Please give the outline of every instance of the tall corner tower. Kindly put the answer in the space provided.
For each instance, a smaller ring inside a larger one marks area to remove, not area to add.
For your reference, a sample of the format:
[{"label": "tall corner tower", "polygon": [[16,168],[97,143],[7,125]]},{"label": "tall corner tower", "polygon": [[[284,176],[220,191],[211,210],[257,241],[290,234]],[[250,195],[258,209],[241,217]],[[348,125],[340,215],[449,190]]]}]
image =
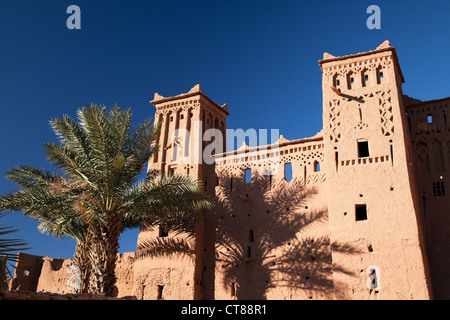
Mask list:
[{"label": "tall corner tower", "polygon": [[323,124],[325,168],[327,180],[329,220],[333,253],[333,274],[336,298],[345,299],[429,299],[431,294],[417,195],[411,165],[405,113],[402,98],[402,85],[404,81],[395,49],[386,41],[375,50],[342,57],[335,57],[327,53],[319,63],[323,73]]},{"label": "tall corner tower", "polygon": [[[212,150],[217,154],[226,150],[226,118],[229,114],[227,105],[219,105],[211,100],[202,90],[200,85],[196,85],[187,93],[167,98],[156,93],[151,103],[156,107],[154,121],[161,126],[160,133],[156,140],[160,150],[149,161],[147,173],[147,177],[154,176],[188,175],[200,181],[206,191],[213,182],[214,176],[214,164],[207,163],[203,157],[203,150],[212,142],[204,138],[204,133],[211,129],[217,129],[223,136],[223,150]],[[205,223],[201,222],[196,224],[194,246],[195,254],[189,257],[184,256],[150,257],[135,261],[135,294],[144,299],[203,299],[205,287],[204,283]],[[183,237],[182,234],[172,234],[171,231],[164,230],[159,226],[153,226],[146,229],[141,229],[138,239],[138,248],[149,240],[158,238]]]}]

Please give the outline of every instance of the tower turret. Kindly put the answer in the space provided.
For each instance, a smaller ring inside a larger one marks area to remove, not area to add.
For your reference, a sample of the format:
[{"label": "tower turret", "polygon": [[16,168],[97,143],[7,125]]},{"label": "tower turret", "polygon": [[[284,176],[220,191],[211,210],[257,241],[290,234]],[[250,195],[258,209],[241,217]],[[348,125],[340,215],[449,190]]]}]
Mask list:
[{"label": "tower turret", "polygon": [[319,64],[323,72],[323,108],[324,142],[328,197],[329,220],[332,242],[347,243],[355,249],[353,254],[333,253],[333,263],[348,270],[352,270],[352,274],[334,273],[337,298],[367,298],[367,294],[375,294],[380,298],[429,299],[430,292],[420,219],[420,214],[410,159],[405,114],[402,98],[402,85],[404,81],[395,50],[387,40],[375,50],[342,57],[335,57],[326,53]]}]

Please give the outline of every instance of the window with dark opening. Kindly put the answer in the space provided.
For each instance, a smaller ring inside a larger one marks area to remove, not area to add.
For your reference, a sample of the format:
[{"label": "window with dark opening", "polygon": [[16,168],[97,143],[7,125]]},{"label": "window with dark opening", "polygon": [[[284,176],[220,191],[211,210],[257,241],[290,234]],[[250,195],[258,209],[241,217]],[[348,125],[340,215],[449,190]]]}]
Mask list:
[{"label": "window with dark opening", "polygon": [[249,242],[254,242],[254,235],[253,230],[250,230],[249,233]]},{"label": "window with dark opening", "polygon": [[337,173],[338,169],[339,158],[337,150],[335,153],[335,159],[336,171]]},{"label": "window with dark opening", "polygon": [[233,282],[230,284],[231,296],[235,297],[233,296],[236,296],[236,286],[234,282]]},{"label": "window with dark opening", "polygon": [[369,148],[368,141],[358,141],[358,157],[362,158],[363,157],[369,157]]},{"label": "window with dark opening", "polygon": [[438,182],[433,182],[433,196],[445,196],[445,189],[443,180]]},{"label": "window with dark opening", "polygon": [[157,288],[157,300],[162,300],[162,296],[164,287],[163,285],[158,285]]},{"label": "window with dark opening", "polygon": [[361,205],[356,205],[355,208],[356,221],[362,221],[367,220],[367,208],[365,204]]},{"label": "window with dark opening", "polygon": [[250,183],[251,181],[251,169],[246,169],[245,172],[245,181],[246,183]]},{"label": "window with dark opening", "polygon": [[162,226],[160,226],[159,237],[168,237],[168,231],[166,227]]}]

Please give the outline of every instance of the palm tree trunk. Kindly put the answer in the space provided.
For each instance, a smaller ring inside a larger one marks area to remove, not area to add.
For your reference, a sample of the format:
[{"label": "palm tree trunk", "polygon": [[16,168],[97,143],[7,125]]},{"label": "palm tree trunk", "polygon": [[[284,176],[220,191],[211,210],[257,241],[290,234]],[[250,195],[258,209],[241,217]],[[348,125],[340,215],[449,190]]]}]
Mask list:
[{"label": "palm tree trunk", "polygon": [[77,293],[89,293],[89,283],[91,272],[91,265],[89,259],[89,243],[86,236],[86,239],[76,245],[74,256],[74,261],[75,265],[79,267],[80,271],[80,287],[77,291]]},{"label": "palm tree trunk", "polygon": [[119,240],[121,225],[121,218],[115,215],[107,217],[106,222],[101,224],[99,223],[95,226],[91,226],[90,231],[90,253],[89,257],[91,265],[91,274],[89,286],[89,291],[94,294],[104,296],[109,296],[113,297],[117,296],[118,292],[116,285],[116,277],[115,270],[119,246]]}]

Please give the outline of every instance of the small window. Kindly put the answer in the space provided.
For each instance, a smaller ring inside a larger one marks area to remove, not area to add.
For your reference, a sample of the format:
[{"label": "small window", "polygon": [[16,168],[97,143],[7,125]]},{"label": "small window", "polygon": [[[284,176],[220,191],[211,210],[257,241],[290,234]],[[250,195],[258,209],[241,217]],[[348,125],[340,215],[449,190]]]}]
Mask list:
[{"label": "small window", "polygon": [[285,163],[285,178],[287,182],[290,182],[291,181],[293,176],[292,173],[292,164],[290,163]]},{"label": "small window", "polygon": [[231,296],[234,296],[232,297],[236,296],[236,286],[234,282],[233,281],[230,285]]},{"label": "small window", "polygon": [[169,233],[167,228],[163,226],[160,226],[159,235],[159,237],[168,237],[168,233]]},{"label": "small window", "polygon": [[369,157],[369,150],[368,141],[358,141],[358,157],[362,158],[365,157]]},{"label": "small window", "polygon": [[246,183],[250,183],[251,181],[251,169],[246,169],[245,172],[245,181]]},{"label": "small window", "polygon": [[361,205],[356,205],[355,209],[356,221],[362,221],[367,220],[367,208],[365,204]]},{"label": "small window", "polygon": [[432,122],[432,116],[433,115],[429,114],[427,116],[427,121],[430,125]]},{"label": "small window", "polygon": [[433,182],[433,196],[445,196],[445,188],[443,180],[438,182]]},{"label": "small window", "polygon": [[317,161],[315,161],[314,164],[314,172],[320,172],[320,163]]},{"label": "small window", "polygon": [[254,235],[253,230],[250,230],[249,233],[249,242],[254,242]]},{"label": "small window", "polygon": [[158,285],[157,288],[157,300],[162,300],[163,296],[163,292],[164,286],[162,285]]}]

